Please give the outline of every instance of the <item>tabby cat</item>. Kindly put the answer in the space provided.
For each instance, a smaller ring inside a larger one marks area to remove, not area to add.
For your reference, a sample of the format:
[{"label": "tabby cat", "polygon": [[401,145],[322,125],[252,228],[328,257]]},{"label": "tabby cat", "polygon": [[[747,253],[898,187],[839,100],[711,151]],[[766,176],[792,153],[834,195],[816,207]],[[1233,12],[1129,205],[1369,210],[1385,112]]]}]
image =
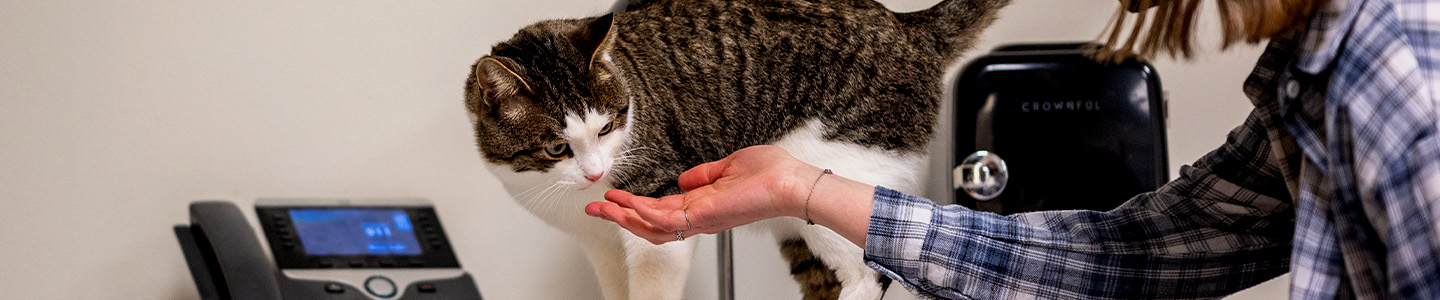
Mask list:
[{"label": "tabby cat", "polygon": [[[654,245],[606,221],[584,215],[583,207],[613,187],[649,197],[680,193],[675,178],[690,167],[720,159],[745,146],[767,144],[780,146],[802,160],[856,180],[917,194],[941,95],[941,81],[945,67],[955,62],[1009,0],[946,0],[928,10],[897,14],[870,0],[633,0],[624,11],[593,18],[543,21],[523,28],[510,39],[493,46],[491,54],[476,61],[466,85],[465,101],[482,157],[517,202],[549,224],[573,235],[584,247],[606,299],[681,299],[696,240]],[[863,250],[823,226],[805,226],[803,219],[772,219],[746,227],[771,232],[779,242],[807,299],[878,299],[884,289],[876,272],[864,265]]]}]

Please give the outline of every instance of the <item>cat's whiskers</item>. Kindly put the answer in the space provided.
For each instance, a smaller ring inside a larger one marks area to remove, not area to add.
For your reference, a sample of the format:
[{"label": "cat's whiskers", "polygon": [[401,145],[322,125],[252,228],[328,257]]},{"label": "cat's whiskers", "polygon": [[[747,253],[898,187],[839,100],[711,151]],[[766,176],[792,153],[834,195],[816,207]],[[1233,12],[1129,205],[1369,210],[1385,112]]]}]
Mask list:
[{"label": "cat's whiskers", "polygon": [[525,200],[521,202],[526,208],[533,209],[539,208],[542,203],[546,201],[547,195],[560,186],[559,182],[555,182],[545,186],[545,188],[537,193],[527,196]]},{"label": "cat's whiskers", "polygon": [[637,158],[642,160],[647,163],[658,165],[662,165],[663,163],[657,160],[656,158],[648,156],[632,156],[632,158]]},{"label": "cat's whiskers", "polygon": [[649,160],[648,161],[650,165],[655,165],[655,162],[646,157],[631,155],[622,156],[616,157],[613,163],[612,162],[611,172],[616,179],[615,182],[622,182],[630,180],[631,171],[645,167],[645,165],[638,161],[633,160],[637,158]]},{"label": "cat's whiskers", "polygon": [[[629,181],[634,176],[644,176],[643,172],[638,171],[658,166],[662,164],[650,156],[646,156],[637,154],[623,155],[616,158],[612,169],[617,176],[617,181],[624,182]],[[627,153],[633,150],[648,150],[658,152],[660,151],[645,147],[641,147],[623,152]]]},{"label": "cat's whiskers", "polygon": [[612,169],[614,165],[615,166],[626,166],[628,167],[641,166],[643,165],[628,159],[633,157],[617,157],[612,163]]},{"label": "cat's whiskers", "polygon": [[561,201],[566,193],[575,185],[575,182],[566,180],[558,180],[553,184],[555,188],[547,190],[547,194],[543,194],[545,198],[540,201],[544,204],[543,211],[551,211],[557,208],[561,203]]},{"label": "cat's whiskers", "polygon": [[[648,147],[637,147],[628,149],[617,154],[615,159],[615,163],[618,164],[622,162],[628,162],[633,159],[642,159],[646,162],[652,164],[660,164],[652,158],[641,153],[631,154],[632,152],[643,151],[641,150],[659,152],[658,150]],[[635,166],[639,164],[631,164]]]},{"label": "cat's whiskers", "polygon": [[624,167],[637,167],[638,165],[629,162],[621,161],[618,158],[615,163],[613,163],[611,170],[612,178],[614,178],[611,182],[625,182],[630,180],[632,175],[629,168]]},{"label": "cat's whiskers", "polygon": [[642,158],[646,160],[651,163],[659,163],[649,156],[645,156],[641,153],[632,154],[630,153],[643,150],[648,151],[652,151],[655,153],[659,153],[659,150],[647,147],[636,147],[621,152],[616,155],[617,159],[616,160],[632,158]]},{"label": "cat's whiskers", "polygon": [[640,146],[642,147],[637,147],[631,148],[621,152],[621,153],[617,154],[618,156],[622,156],[628,154],[633,151],[647,150],[654,151],[658,152],[658,150],[648,147]]},{"label": "cat's whiskers", "polygon": [[522,204],[528,209],[538,209],[543,206],[547,206],[546,202],[549,202],[550,194],[557,190],[562,190],[565,186],[559,179],[561,175],[557,174],[545,174],[548,175],[540,180],[553,182],[548,185],[538,185],[529,189],[526,192],[516,195],[515,199],[523,199]]},{"label": "cat's whiskers", "polygon": [[[522,199],[532,195],[531,194],[542,190],[543,187],[547,189],[551,186],[536,185],[520,193],[515,194],[512,196],[516,199]],[[550,185],[553,186],[554,184]]]},{"label": "cat's whiskers", "polygon": [[564,194],[564,188],[551,189],[547,194],[544,194],[544,198],[536,202],[536,210],[549,212],[554,210],[557,204]]}]

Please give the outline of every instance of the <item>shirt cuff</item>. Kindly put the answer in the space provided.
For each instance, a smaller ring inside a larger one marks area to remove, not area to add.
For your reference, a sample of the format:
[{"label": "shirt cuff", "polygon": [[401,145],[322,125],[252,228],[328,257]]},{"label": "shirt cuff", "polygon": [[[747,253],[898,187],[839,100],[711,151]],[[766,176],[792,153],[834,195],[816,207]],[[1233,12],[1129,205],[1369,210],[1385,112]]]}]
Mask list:
[{"label": "shirt cuff", "polygon": [[927,298],[934,298],[928,293],[922,292],[921,283],[913,280],[923,277],[925,264],[920,259],[933,225],[932,221],[936,214],[937,207],[934,202],[882,187],[876,186],[873,206],[865,243],[865,259],[868,266],[899,283],[912,293]]}]

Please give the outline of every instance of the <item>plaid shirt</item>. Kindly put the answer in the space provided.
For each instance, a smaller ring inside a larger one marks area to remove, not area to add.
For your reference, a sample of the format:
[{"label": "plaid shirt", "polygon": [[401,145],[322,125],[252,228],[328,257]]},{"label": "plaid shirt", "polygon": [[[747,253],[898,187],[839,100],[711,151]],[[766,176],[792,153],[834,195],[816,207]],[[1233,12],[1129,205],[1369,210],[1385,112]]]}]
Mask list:
[{"label": "plaid shirt", "polygon": [[868,264],[921,296],[941,298],[1094,298],[1109,299],[1218,298],[1291,271],[1291,299],[1440,299],[1440,152],[1435,85],[1440,66],[1440,6],[1417,0],[1331,0],[1304,30],[1273,38],[1244,87],[1256,107],[1244,124],[1233,130],[1226,143],[1181,171],[1181,176],[1154,192],[1142,194],[1111,211],[1049,211],[1002,216],[943,205],[878,187],[865,247]]}]

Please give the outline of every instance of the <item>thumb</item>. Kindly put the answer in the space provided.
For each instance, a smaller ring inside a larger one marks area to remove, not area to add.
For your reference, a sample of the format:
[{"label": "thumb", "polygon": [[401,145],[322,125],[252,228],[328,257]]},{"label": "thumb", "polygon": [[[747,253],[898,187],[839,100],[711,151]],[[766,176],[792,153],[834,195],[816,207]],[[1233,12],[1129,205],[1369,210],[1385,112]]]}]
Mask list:
[{"label": "thumb", "polygon": [[723,176],[725,170],[729,165],[730,160],[728,157],[719,161],[709,162],[692,168],[684,172],[677,178],[678,184],[682,191],[690,191],[696,188],[712,184]]},{"label": "thumb", "polygon": [[613,189],[606,192],[604,195],[605,200],[612,202],[620,207],[629,208],[633,208],[632,203],[639,201],[643,201],[649,197],[646,197],[634,195],[626,191],[617,189]]}]

